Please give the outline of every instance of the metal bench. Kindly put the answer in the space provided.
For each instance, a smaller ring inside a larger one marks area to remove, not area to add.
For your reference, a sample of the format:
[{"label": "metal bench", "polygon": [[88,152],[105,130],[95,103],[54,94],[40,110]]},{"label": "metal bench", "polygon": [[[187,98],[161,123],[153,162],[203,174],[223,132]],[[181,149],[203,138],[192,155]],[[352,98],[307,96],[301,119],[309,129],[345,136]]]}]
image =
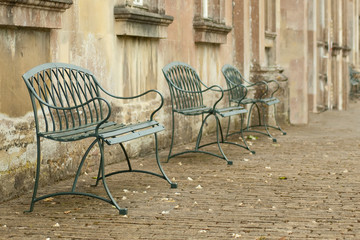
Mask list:
[{"label": "metal bench", "polygon": [[360,80],[360,72],[355,70],[350,64],[349,68],[350,86],[350,98],[354,98],[359,92]]},{"label": "metal bench", "polygon": [[[274,94],[278,91],[279,87],[279,83],[275,80],[265,81],[260,81],[255,83],[251,83],[245,80],[238,69],[233,66],[227,64],[222,67],[222,72],[225,78],[228,88],[232,90],[229,95],[229,104],[234,103],[238,106],[250,105],[246,127],[238,132],[230,133],[232,134],[227,133],[227,136],[241,132],[253,132],[262,134],[268,136],[275,142],[278,141],[271,134],[269,131],[269,128],[273,128],[281,131],[284,136],[287,133],[283,131],[277,121],[276,116],[276,104],[280,102],[278,98],[274,97]],[[248,90],[251,88],[256,88],[258,87],[262,88],[263,92],[259,97],[255,98],[249,98],[243,95],[243,88],[246,88]],[[274,115],[276,126],[272,126],[268,124],[266,117],[266,107],[273,106],[274,111]],[[251,121],[252,111],[255,106],[258,114],[258,124],[252,126]],[[268,84],[272,84],[270,83],[276,84],[276,88],[273,92],[269,92]],[[263,127],[266,132],[257,130],[255,129],[259,127]],[[229,122],[228,130],[230,127],[230,120]]]},{"label": "metal bench", "polygon": [[[172,109],[172,135],[170,148],[168,156],[168,160],[176,156],[187,153],[205,153],[226,160],[227,164],[231,165],[233,162],[227,158],[220,144],[230,144],[242,147],[250,151],[245,139],[243,137],[244,145],[233,142],[229,142],[224,139],[219,117],[229,117],[235,115],[242,115],[248,112],[247,110],[240,106],[220,108],[218,107],[218,103],[223,99],[224,91],[220,86],[214,85],[209,87],[204,84],[194,69],[190,65],[180,62],[172,62],[164,67],[162,70],[169,87]],[[190,150],[172,154],[172,150],[175,136],[175,114],[179,114],[187,116],[202,116],[202,123],[197,138],[194,150]],[[207,120],[212,115],[216,121],[216,141],[200,145],[202,136],[203,128]],[[211,107],[204,104],[204,98],[203,94],[207,92],[220,93],[221,96],[217,98],[215,102]],[[201,150],[204,147],[217,143],[220,155],[209,151]]]},{"label": "metal bench", "polygon": [[[137,172],[151,174],[166,180],[173,189],[177,187],[176,183],[172,183],[166,175],[159,161],[158,150],[157,133],[164,130],[163,126],[154,120],[154,115],[163,107],[163,97],[157,90],[150,90],[139,95],[130,97],[121,97],[113,95],[103,88],[90,71],[77,66],[61,63],[48,63],[36,67],[25,73],[23,77],[29,92],[33,108],[36,127],[37,155],[37,162],[34,189],[29,212],[33,211],[34,203],[43,199],[59,195],[82,195],[102,200],[114,206],[123,215],[127,214],[127,208],[120,208],[110,192],[105,178],[118,173]],[[41,138],[62,142],[69,142],[78,141],[87,138],[95,138],[84,154],[78,167],[71,190],[67,192],[57,192],[37,197],[41,162]],[[161,99],[158,106],[150,115],[146,121],[128,125],[108,120],[111,116],[111,105],[107,100],[101,97],[101,92],[111,98],[130,100],[152,93],[158,94]],[[147,171],[133,169],[123,143],[134,139],[153,134],[155,139],[155,154],[157,164],[160,170],[160,174]],[[94,194],[76,191],[76,186],[81,169],[88,154],[96,144],[100,150],[100,160],[98,174],[95,185],[102,180],[108,199]],[[119,144],[125,156],[129,169],[105,174],[104,143],[108,145]]]}]

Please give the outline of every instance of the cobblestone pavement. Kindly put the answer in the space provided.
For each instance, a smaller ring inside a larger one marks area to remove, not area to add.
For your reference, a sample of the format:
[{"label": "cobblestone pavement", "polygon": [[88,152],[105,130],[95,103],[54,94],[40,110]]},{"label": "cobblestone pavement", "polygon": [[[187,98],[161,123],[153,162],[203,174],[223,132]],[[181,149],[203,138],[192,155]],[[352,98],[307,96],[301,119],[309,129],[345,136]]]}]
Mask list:
[{"label": "cobblestone pavement", "polygon": [[[63,196],[36,203],[33,213],[23,213],[28,207],[31,193],[10,201],[0,204],[0,239],[170,239],[312,239],[360,239],[360,103],[351,103],[349,111],[333,111],[310,115],[311,123],[306,126],[283,126],[289,134],[285,136],[277,135],[279,141],[275,143],[263,136],[251,141],[256,154],[252,155],[239,148],[228,147],[224,149],[235,165],[229,166],[222,160],[206,155],[187,155],[175,158],[163,166],[168,175],[178,183],[178,189],[171,189],[163,180],[144,174],[122,174],[109,178],[109,186],[121,206],[128,208],[129,212],[127,216],[118,215],[116,210],[106,203],[85,197]],[[102,187],[93,188],[89,186],[94,180],[95,173],[81,176],[79,189],[103,195]],[[67,190],[72,181],[63,181],[58,184],[41,188],[41,193],[57,190]],[[135,159],[134,165],[146,169],[153,161],[151,155],[151,162],[149,157]],[[122,168],[124,164],[120,163],[106,167],[110,169]],[[167,152],[162,151],[160,156],[164,159]]]}]

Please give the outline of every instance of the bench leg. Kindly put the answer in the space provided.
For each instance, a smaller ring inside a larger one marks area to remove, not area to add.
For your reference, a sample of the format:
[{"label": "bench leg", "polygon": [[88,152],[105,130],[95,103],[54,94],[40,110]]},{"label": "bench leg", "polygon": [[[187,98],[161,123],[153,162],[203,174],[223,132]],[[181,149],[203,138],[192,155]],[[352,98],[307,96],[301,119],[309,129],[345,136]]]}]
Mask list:
[{"label": "bench leg", "polygon": [[[262,104],[263,118],[263,124],[265,128],[265,130],[267,134],[272,140],[273,142],[277,142],[277,139],[273,137],[269,131],[267,121],[265,111],[266,113],[266,108],[265,104]],[[260,126],[262,125],[260,124],[259,124]]]},{"label": "bench leg", "polygon": [[[222,129],[221,127],[219,117],[218,119],[217,115],[213,115],[215,116],[217,128],[216,127],[217,143],[218,147],[220,152],[224,159],[227,163],[228,165],[232,165],[233,163],[232,161],[228,160],[228,159],[223,151],[220,143],[223,143],[224,141],[223,135],[222,133]],[[220,135],[221,139],[219,139],[219,135]]]},{"label": "bench leg", "polygon": [[171,157],[172,150],[174,142],[174,136],[175,130],[174,132],[175,127],[174,112],[173,110],[172,112],[172,130],[171,139],[171,143],[168,156],[167,161],[168,163],[169,161],[169,160]]},{"label": "bench leg", "polygon": [[[207,114],[205,118],[203,116],[202,122],[198,135],[195,147],[195,151],[198,151],[200,147],[200,143],[202,138],[203,128],[205,124],[208,117],[212,115],[214,115],[210,113],[208,114]],[[216,117],[215,114],[214,116]]]},{"label": "bench leg", "polygon": [[40,138],[38,135],[36,140],[37,142],[37,160],[35,176],[35,180],[33,192],[32,198],[29,210],[25,211],[26,212],[32,212],[34,207],[34,203],[36,202],[36,198],[38,186],[40,170],[41,161],[40,163],[41,157],[41,153]]},{"label": "bench leg", "polygon": [[282,129],[278,123],[277,119],[276,115],[277,117],[277,109],[276,104],[273,105],[274,111],[274,115],[275,121],[277,128],[277,129],[281,131],[283,135],[284,135],[288,134],[284,131]]},{"label": "bench leg", "polygon": [[164,171],[162,167],[159,159],[158,148],[158,144],[157,133],[154,134],[155,142],[155,155],[157,163],[158,166],[162,174],[164,179],[171,185],[171,188],[177,188],[177,183],[173,183],[167,176]]},{"label": "bench leg", "polygon": [[[73,181],[73,186],[71,191],[73,192],[75,191],[78,178],[81,172],[82,167],[85,161],[88,154],[93,147],[97,142],[97,139],[95,139],[88,148],[84,155],[83,156],[78,168],[77,172],[75,176],[74,183]],[[97,186],[97,183],[96,184]]]},{"label": "bench leg", "polygon": [[126,215],[127,213],[127,209],[125,208],[120,208],[115,200],[112,195],[107,185],[106,180],[105,170],[104,155],[104,141],[98,139],[97,141],[99,146],[100,152],[100,169],[102,182],[106,192],[110,200],[111,204],[115,206],[119,211],[120,214],[122,215]]}]

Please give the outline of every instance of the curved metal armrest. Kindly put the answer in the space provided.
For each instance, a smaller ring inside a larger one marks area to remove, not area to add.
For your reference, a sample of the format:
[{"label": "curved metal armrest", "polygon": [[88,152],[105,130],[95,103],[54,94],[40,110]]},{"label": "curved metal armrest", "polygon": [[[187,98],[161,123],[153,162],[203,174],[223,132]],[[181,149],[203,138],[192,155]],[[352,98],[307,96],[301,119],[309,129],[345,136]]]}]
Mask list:
[{"label": "curved metal armrest", "polygon": [[253,83],[252,83],[248,85],[244,85],[248,88],[251,88],[252,87],[265,85],[265,91],[260,95],[259,99],[261,99],[266,95],[269,90],[268,83],[265,81],[261,81]]},{"label": "curved metal armrest", "polygon": [[138,98],[143,96],[149,93],[154,92],[158,94],[160,96],[161,100],[159,107],[158,107],[152,112],[150,116],[150,120],[153,120],[153,117],[157,111],[158,112],[161,109],[164,103],[164,99],[162,95],[159,91],[152,89],[137,95],[129,97],[123,97],[114,95],[107,91],[99,85],[99,88],[105,93],[109,96],[114,98],[117,99],[126,100]]},{"label": "curved metal armrest", "polygon": [[[224,95],[224,90],[218,85],[213,85],[209,87],[205,90],[209,90],[217,92],[221,92],[221,95],[219,99],[214,103],[213,107],[213,111],[215,111],[216,107],[216,106],[222,99]],[[219,88],[219,90],[213,89],[215,88]],[[204,86],[206,86],[205,84]]]},{"label": "curved metal armrest", "polygon": [[271,93],[271,97],[273,97],[275,93],[279,90],[280,86],[279,82],[277,80],[273,79],[269,80],[264,81],[268,84],[273,83],[277,84],[276,85],[276,89]]},{"label": "curved metal armrest", "polygon": [[[201,81],[200,82],[206,89],[203,91],[201,92],[205,92],[209,90],[216,92],[220,92],[221,93],[221,97],[215,102],[213,106],[213,109],[215,112],[216,106],[222,99],[224,95],[224,91],[221,86],[215,84],[215,85],[210,86],[210,87],[206,85]],[[218,88],[220,90],[218,90],[214,88]]]},{"label": "curved metal armrest", "polygon": [[247,86],[244,85],[240,83],[241,84],[234,85],[236,84],[233,84],[234,86],[230,88],[224,89],[223,92],[226,93],[224,92],[229,92],[235,89],[240,88],[244,89],[244,93],[242,99],[241,97],[240,102],[244,99],[246,98],[248,91],[248,90]]}]

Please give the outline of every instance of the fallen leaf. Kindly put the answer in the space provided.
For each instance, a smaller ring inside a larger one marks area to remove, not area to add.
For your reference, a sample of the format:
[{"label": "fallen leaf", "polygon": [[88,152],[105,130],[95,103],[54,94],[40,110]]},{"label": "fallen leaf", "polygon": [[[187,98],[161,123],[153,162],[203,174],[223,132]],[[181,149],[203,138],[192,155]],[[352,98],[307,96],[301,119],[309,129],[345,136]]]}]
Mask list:
[{"label": "fallen leaf", "polygon": [[52,226],[54,227],[60,227],[60,225],[61,224],[57,223]]},{"label": "fallen leaf", "polygon": [[68,214],[72,212],[69,210],[68,211],[64,211],[64,214]]},{"label": "fallen leaf", "polygon": [[170,211],[162,211],[161,215],[162,214],[165,215],[170,213]]},{"label": "fallen leaf", "polygon": [[235,238],[240,238],[241,236],[241,234],[237,234],[233,233],[232,236]]},{"label": "fallen leaf", "polygon": [[176,201],[172,198],[162,198],[161,201],[166,202],[174,202]]},{"label": "fallen leaf", "polygon": [[287,180],[287,177],[286,176],[282,176],[278,178],[281,180]]},{"label": "fallen leaf", "polygon": [[248,139],[254,140],[258,139],[258,137],[251,135],[247,136]]},{"label": "fallen leaf", "polygon": [[54,198],[52,197],[50,197],[43,200],[45,202],[49,202],[54,200]]},{"label": "fallen leaf", "polygon": [[204,188],[200,185],[199,185],[195,188],[197,189],[201,189]]},{"label": "fallen leaf", "polygon": [[194,180],[190,177],[188,177],[187,180],[192,181]]}]

